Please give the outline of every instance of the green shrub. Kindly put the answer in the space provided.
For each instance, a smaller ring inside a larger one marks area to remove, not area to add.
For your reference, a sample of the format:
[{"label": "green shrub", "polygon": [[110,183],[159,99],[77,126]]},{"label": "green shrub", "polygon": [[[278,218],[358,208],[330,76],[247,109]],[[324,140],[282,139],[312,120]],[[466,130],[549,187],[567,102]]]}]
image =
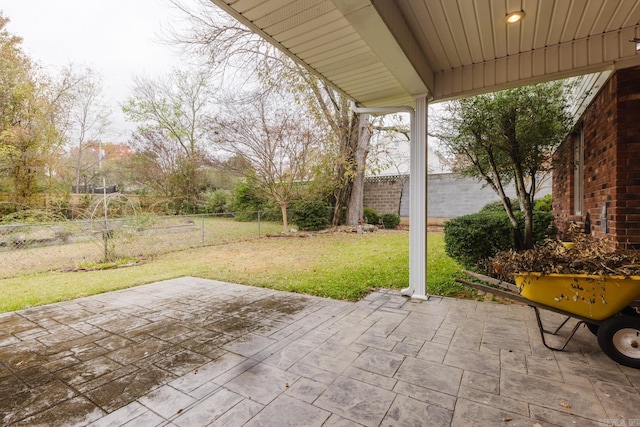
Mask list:
[{"label": "green shrub", "polygon": [[537,211],[551,212],[552,210],[552,194],[548,194],[534,201],[534,210]]},{"label": "green shrub", "polygon": [[240,222],[245,222],[257,220],[258,216],[258,212],[261,212],[261,218],[269,221],[274,214],[281,218],[281,214],[273,213],[273,204],[269,205],[267,201],[253,185],[248,181],[243,181],[233,188],[231,200],[231,209],[235,214],[235,219]]},{"label": "green shrub", "polygon": [[[515,247],[512,227],[508,217],[505,212],[490,212],[485,211],[463,216],[449,220],[444,226],[445,238],[445,249],[446,253],[467,268],[475,268],[485,259],[495,255],[499,251],[511,250]],[[552,226],[553,216],[550,212],[533,212],[533,238],[534,244],[547,238],[555,236],[556,230]],[[521,231],[524,227],[524,216],[521,211],[516,213]]]},{"label": "green shrub", "polygon": [[377,212],[373,209],[371,208],[365,207],[363,213],[363,215],[365,223],[370,224],[376,225],[380,223],[380,217]]},{"label": "green shrub", "polygon": [[[260,214],[260,218],[265,221],[282,222],[282,209],[273,202],[266,202],[263,206]],[[288,218],[290,215],[288,212]]]},{"label": "green shrub", "polygon": [[400,218],[398,214],[392,213],[385,213],[380,216],[380,219],[382,224],[385,229],[393,229],[397,228],[400,222]]},{"label": "green shrub", "polygon": [[[534,244],[541,242],[548,238],[555,238],[558,232],[557,228],[553,225],[554,215],[550,212],[533,210],[533,238]],[[522,227],[524,226],[524,216],[519,216],[517,217],[520,222]]]},{"label": "green shrub", "polygon": [[[502,200],[492,202],[488,203],[480,209],[479,213],[498,212],[505,212],[505,209]],[[519,201],[515,198],[510,199],[513,212],[520,211]]]},{"label": "green shrub", "polygon": [[[534,200],[534,211],[539,211],[552,212],[552,197],[550,193],[538,199]],[[496,202],[491,202],[482,207],[479,212],[504,212],[505,210],[502,201],[494,201]],[[519,201],[516,198],[510,199],[514,212],[522,210],[520,209]]]},{"label": "green shrub", "polygon": [[235,211],[259,211],[264,201],[258,194],[257,190],[248,182],[241,182],[234,187],[232,194],[232,209]]},{"label": "green shrub", "polygon": [[200,213],[223,213],[228,211],[229,197],[229,191],[221,189],[218,189],[214,191],[206,191],[201,194],[201,201],[199,205],[199,209]]},{"label": "green shrub", "polygon": [[474,268],[483,259],[493,256],[496,252],[509,249],[513,246],[513,239],[511,226],[507,214],[500,212],[481,211],[477,213],[454,218],[446,222],[444,227],[445,239],[445,253],[467,268]]},{"label": "green shrub", "polygon": [[311,231],[315,231],[324,229],[328,227],[330,223],[329,221],[330,215],[329,207],[324,202],[316,200],[303,200],[295,205],[292,210],[292,222],[296,224],[300,230]]}]

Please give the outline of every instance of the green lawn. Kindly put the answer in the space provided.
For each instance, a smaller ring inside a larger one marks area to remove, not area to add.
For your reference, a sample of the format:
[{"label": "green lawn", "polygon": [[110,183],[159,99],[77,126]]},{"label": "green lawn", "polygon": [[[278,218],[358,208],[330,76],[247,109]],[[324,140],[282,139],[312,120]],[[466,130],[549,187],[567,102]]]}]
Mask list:
[{"label": "green lawn", "polygon": [[468,287],[454,281],[455,277],[461,277],[461,266],[454,260],[445,254],[445,250],[444,237],[444,233],[428,233],[427,266],[427,279],[428,293],[436,295],[451,296],[466,298],[475,296],[475,291]]},{"label": "green lawn", "polygon": [[[138,266],[108,270],[83,272],[52,272],[21,276],[0,280],[0,312],[12,311],[28,307],[45,304],[187,275],[353,301],[378,288],[400,289],[408,285],[408,233],[404,231],[380,231],[361,235],[350,233],[321,234],[308,237],[273,237],[186,250],[160,255]],[[428,233],[428,293],[459,296],[467,293],[452,279],[459,273],[460,267],[444,254],[442,233]]]}]

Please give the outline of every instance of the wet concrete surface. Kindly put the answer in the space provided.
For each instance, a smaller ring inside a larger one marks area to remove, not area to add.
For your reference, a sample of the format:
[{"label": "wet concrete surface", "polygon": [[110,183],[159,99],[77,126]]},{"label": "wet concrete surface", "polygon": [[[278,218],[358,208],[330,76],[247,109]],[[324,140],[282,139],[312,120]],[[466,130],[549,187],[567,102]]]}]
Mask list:
[{"label": "wet concrete surface", "polygon": [[[102,416],[133,402],[155,389],[221,356],[226,352],[222,347],[231,342],[241,343],[249,333],[268,330],[283,319],[303,310],[311,300],[294,294],[276,294],[251,288],[236,289],[217,282],[215,293],[206,294],[211,282],[190,278],[162,284],[160,292],[149,291],[153,285],[7,314],[0,316],[0,418],[3,426],[22,421],[27,424],[62,425],[82,423],[85,416]],[[63,401],[65,410],[45,410],[59,406]]]},{"label": "wet concrete surface", "polygon": [[[619,366],[602,354],[593,336],[584,328],[561,354],[542,347],[532,311],[528,307],[433,297],[428,301],[409,300],[392,291],[377,291],[356,304],[189,277],[124,290],[0,315],[0,425],[92,426],[307,425],[340,426],[415,425],[625,425],[640,424],[640,371]],[[560,320],[555,314],[544,314],[550,322]]]}]

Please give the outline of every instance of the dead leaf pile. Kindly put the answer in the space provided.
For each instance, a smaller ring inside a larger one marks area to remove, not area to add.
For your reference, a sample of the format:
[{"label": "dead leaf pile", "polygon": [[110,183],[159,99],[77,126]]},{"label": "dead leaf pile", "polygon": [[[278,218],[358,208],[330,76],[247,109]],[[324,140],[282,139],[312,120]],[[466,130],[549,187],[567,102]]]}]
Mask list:
[{"label": "dead leaf pile", "polygon": [[487,268],[489,274],[511,282],[514,273],[525,272],[539,272],[543,274],[559,273],[564,274],[614,275],[627,276],[640,275],[640,261],[637,253],[626,253],[614,250],[612,242],[602,239],[596,239],[575,230],[570,230],[568,234],[573,245],[569,247],[557,240],[547,240],[541,244],[529,250],[519,252],[511,251],[500,252],[490,259]]}]

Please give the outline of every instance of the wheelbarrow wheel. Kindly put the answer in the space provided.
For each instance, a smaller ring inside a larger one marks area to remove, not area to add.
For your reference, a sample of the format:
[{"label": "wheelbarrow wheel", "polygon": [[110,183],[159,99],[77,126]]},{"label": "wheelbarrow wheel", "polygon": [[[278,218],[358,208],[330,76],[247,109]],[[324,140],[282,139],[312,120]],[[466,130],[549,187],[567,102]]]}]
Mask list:
[{"label": "wheelbarrow wheel", "polygon": [[[631,306],[626,306],[620,313],[624,315],[640,317],[640,314]],[[585,322],[586,326],[593,335],[597,336],[598,334],[599,325],[592,323],[586,323]]]},{"label": "wheelbarrow wheel", "polygon": [[598,343],[603,352],[608,355],[611,359],[625,366],[636,368],[640,368],[640,317],[625,315],[620,315],[605,320],[600,326],[598,330],[597,337]]}]

